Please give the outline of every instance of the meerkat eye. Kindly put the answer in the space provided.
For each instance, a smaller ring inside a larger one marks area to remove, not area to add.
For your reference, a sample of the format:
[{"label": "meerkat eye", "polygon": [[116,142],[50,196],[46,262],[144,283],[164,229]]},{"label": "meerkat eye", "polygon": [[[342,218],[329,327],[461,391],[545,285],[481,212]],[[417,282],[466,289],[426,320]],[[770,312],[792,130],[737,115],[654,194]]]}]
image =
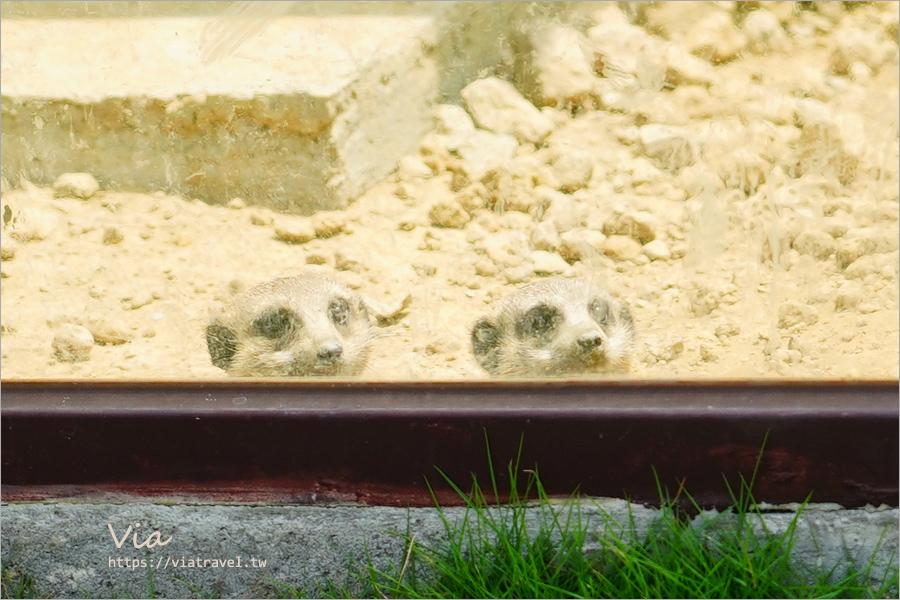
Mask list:
[{"label": "meerkat eye", "polygon": [[252,321],[251,327],[253,334],[271,339],[277,339],[282,337],[291,331],[299,322],[295,314],[286,308],[279,307],[270,309],[266,311]]},{"label": "meerkat eye", "polygon": [[543,304],[533,308],[527,312],[517,325],[517,332],[521,336],[539,336],[548,332],[555,327],[559,319],[559,312],[555,309],[549,306]]},{"label": "meerkat eye", "polygon": [[343,299],[337,298],[332,300],[329,306],[329,313],[330,317],[335,324],[341,326],[345,325],[348,323],[350,316],[350,311],[348,303]]},{"label": "meerkat eye", "polygon": [[606,301],[596,300],[590,304],[590,312],[595,321],[602,326],[607,324],[609,319],[609,307]]}]

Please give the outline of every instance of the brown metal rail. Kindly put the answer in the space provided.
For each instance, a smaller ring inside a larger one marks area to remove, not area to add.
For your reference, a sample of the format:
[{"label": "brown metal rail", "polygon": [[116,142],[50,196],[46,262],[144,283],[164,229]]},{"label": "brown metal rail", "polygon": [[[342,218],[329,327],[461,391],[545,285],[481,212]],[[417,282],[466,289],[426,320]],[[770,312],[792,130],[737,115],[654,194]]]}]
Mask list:
[{"label": "brown metal rail", "polygon": [[490,487],[486,438],[501,492],[508,489],[507,466],[518,457],[520,470],[537,468],[548,494],[625,497],[649,504],[660,502],[658,483],[673,494],[681,485],[703,506],[725,506],[731,503],[726,480],[737,491],[741,477],[750,480],[765,442],[754,486],[755,499],[768,502],[837,502],[847,507],[898,502],[898,382],[503,382],[416,383],[242,382],[2,382],[2,498],[7,501],[73,498],[88,500],[166,499],[179,501],[316,503],[343,502],[408,506],[433,504],[426,479],[443,505],[461,503],[436,468],[466,490],[474,474],[483,486]]}]

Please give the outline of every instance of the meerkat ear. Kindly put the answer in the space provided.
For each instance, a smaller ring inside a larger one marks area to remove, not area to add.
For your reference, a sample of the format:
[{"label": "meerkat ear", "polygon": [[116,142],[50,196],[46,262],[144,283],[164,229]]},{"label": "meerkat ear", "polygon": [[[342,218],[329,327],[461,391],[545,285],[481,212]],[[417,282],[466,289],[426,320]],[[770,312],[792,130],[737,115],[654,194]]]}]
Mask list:
[{"label": "meerkat ear", "polygon": [[474,325],[471,336],[473,352],[477,361],[484,369],[495,375],[499,367],[499,350],[501,334],[498,326],[487,318],[482,318]]},{"label": "meerkat ear", "polygon": [[222,369],[227,370],[237,350],[237,340],[232,330],[218,322],[214,321],[207,327],[206,334],[206,338],[208,349],[213,365]]}]

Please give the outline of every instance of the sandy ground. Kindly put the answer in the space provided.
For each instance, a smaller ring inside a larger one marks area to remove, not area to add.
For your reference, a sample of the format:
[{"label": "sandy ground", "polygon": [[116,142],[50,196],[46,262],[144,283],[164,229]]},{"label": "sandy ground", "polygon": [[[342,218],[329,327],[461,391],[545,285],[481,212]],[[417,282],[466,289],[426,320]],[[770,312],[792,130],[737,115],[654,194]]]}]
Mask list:
[{"label": "sandy ground", "polygon": [[[607,286],[631,306],[641,342],[632,378],[898,378],[898,93],[897,3],[868,4],[846,12],[840,3],[799,11],[777,2],[761,19],[742,13],[742,3],[700,3],[683,10],[672,3],[635,13],[633,35],[678,44],[703,63],[700,75],[684,75],[696,64],[671,62],[661,71],[606,50],[590,50],[598,86],[589,94],[554,98],[547,82],[519,89],[542,108],[538,113],[552,130],[535,141],[483,125],[488,119],[469,105],[478,129],[462,108],[441,107],[419,154],[403,158],[397,172],[346,209],[307,218],[276,214],[243,200],[224,199],[221,207],[148,190],[149,194],[89,190],[90,183],[60,181],[54,188],[3,187],[2,378],[135,379],[225,377],[210,361],[203,336],[210,309],[251,284],[313,268],[325,269],[377,302],[392,305],[412,294],[408,315],[376,338],[365,378],[433,380],[486,378],[471,355],[470,326],[499,298],[527,282],[550,275],[587,277]],[[54,354],[53,339],[69,324],[86,327],[94,338],[87,361],[67,361]],[[586,40],[603,39],[588,11],[574,29]],[[481,154],[492,149],[510,154],[504,161]]]}]

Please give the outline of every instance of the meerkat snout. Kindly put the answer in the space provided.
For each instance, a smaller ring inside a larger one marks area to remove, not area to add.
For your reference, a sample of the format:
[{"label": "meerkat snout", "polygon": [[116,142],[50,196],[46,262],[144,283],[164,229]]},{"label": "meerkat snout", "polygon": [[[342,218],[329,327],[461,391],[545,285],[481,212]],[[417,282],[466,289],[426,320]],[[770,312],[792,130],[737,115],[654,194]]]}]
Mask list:
[{"label": "meerkat snout", "polygon": [[259,285],[238,296],[212,319],[206,330],[206,340],[212,363],[234,376],[351,376],[360,374],[367,364],[370,343],[375,337],[366,304],[357,293],[331,278],[314,272],[298,276],[276,279]]},{"label": "meerkat snout", "polygon": [[501,301],[496,311],[478,321],[472,329],[472,349],[478,363],[492,375],[529,377],[624,372],[629,369],[635,342],[633,319],[627,306],[608,292],[583,279],[552,278],[528,285],[510,294]]},{"label": "meerkat snout", "polygon": [[332,365],[342,362],[343,349],[339,342],[330,342],[320,346],[317,354],[317,358],[320,363],[324,365]]},{"label": "meerkat snout", "polygon": [[579,347],[583,352],[588,353],[601,346],[603,342],[602,336],[598,333],[589,333],[581,336],[577,341]]}]

